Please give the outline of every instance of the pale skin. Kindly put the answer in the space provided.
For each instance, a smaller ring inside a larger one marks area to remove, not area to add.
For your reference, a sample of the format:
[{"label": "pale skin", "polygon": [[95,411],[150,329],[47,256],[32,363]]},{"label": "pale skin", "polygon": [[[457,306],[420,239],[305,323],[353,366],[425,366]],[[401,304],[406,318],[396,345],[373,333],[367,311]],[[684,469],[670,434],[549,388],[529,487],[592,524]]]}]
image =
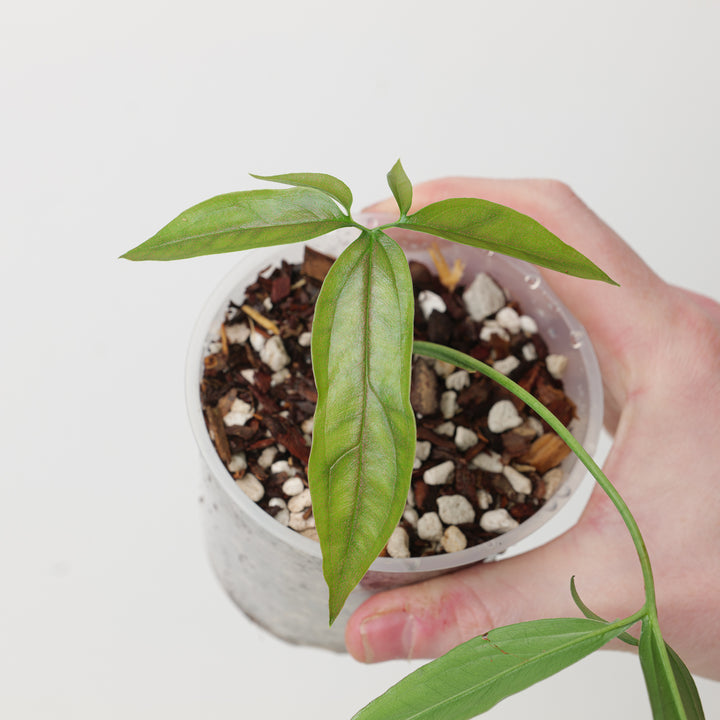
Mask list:
[{"label": "pale skin", "polygon": [[[605,423],[614,440],[603,469],[628,504],[645,538],[653,567],[661,628],[666,639],[695,674],[720,680],[720,305],[709,298],[666,284],[562,182],[538,180],[495,180],[451,178],[415,186],[413,209],[449,197],[479,197],[501,203],[533,217],[602,267],[621,287],[577,279],[549,271],[543,273],[549,284],[587,329],[597,353],[605,386]],[[346,647],[356,659],[370,663],[394,658],[434,658],[464,641],[499,626],[544,617],[581,616],[570,595],[569,582],[574,574],[581,598],[600,616],[611,619],[627,616],[642,606],[644,598],[640,568],[633,545],[618,513],[598,487],[577,525],[558,539],[527,554],[496,563],[479,566],[371,597],[354,613],[346,629]],[[398,212],[392,201],[373,206],[372,211]]]}]

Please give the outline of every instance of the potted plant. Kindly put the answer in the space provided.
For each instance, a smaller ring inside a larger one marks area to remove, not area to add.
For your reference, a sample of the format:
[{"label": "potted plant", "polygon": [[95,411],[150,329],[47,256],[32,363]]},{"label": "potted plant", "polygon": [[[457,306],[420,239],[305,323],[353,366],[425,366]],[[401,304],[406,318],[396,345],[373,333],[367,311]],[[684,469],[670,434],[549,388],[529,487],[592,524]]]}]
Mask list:
[{"label": "potted plant", "polygon": [[[129,259],[170,259],[299,242],[342,228],[354,228],[360,232],[332,266],[318,296],[312,328],[312,361],[318,397],[308,470],[314,512],[328,588],[331,624],[390,537],[404,511],[415,455],[415,420],[409,397],[413,353],[488,377],[528,405],[573,451],[616,505],[632,537],[643,569],[646,603],[632,616],[611,622],[596,617],[570,586],[575,601],[586,617],[535,621],[497,629],[462,645],[415,672],[357,714],[358,718],[440,717],[469,719],[505,697],[554,673],[617,638],[637,645],[655,717],[703,717],[700,701],[689,671],[663,640],[658,623],[650,563],[636,522],[609,481],[561,421],[533,396],[496,369],[455,349],[427,342],[412,342],[413,307],[412,280],[405,255],[385,231],[395,227],[430,234],[466,245],[505,254],[594,281],[613,282],[602,270],[533,220],[510,209],[477,199],[457,198],[437,202],[411,214],[412,187],[399,161],[387,175],[400,212],[399,219],[377,228],[362,227],[350,214],[352,195],[344,183],[326,174],[293,174],[260,178],[292,186],[288,189],[250,191],[219,196],[189,209],[125,257]],[[639,641],[626,633],[637,622],[642,624]]]}]

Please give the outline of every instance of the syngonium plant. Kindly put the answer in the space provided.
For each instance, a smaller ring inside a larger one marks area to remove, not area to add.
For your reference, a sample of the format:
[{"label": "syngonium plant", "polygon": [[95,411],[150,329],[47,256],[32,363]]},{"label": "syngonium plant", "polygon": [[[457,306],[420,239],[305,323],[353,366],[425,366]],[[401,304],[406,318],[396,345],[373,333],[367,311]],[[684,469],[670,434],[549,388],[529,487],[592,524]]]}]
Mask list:
[{"label": "syngonium plant", "polygon": [[[307,173],[252,177],[291,186],[287,188],[243,191],[217,196],[188,209],[143,243],[122,256],[131,260],[172,260],[305,241],[343,227],[358,228],[359,234],[332,265],[317,299],[312,329],[311,353],[318,396],[308,474],[315,518],[323,557],[323,572],[328,585],[330,623],[335,620],[348,596],[381,551],[402,515],[409,489],[414,458],[416,424],[409,398],[412,354],[448,362],[467,371],[483,373],[527,403],[571,448],[615,505],[631,535],[641,564],[645,590],[645,604],[630,616],[612,621],[597,617],[579,597],[572,578],[569,591],[584,617],[536,620],[498,628],[462,644],[406,677],[356,714],[354,720],[461,720],[479,715],[504,698],[554,674],[616,638],[637,646],[654,719],[704,718],[701,701],[689,670],[663,639],[659,625],[651,564],[640,530],[621,496],[565,426],[531,394],[490,366],[451,348],[413,340],[414,297],[408,262],[399,245],[385,232],[391,228],[416,231],[507,255],[588,280],[617,284],[592,262],[528,216],[501,205],[477,198],[452,198],[433,203],[411,213],[412,185],[398,160],[386,177],[399,209],[398,220],[370,230],[351,216],[352,194],[346,184],[329,174]],[[640,623],[639,640],[627,632]]]}]

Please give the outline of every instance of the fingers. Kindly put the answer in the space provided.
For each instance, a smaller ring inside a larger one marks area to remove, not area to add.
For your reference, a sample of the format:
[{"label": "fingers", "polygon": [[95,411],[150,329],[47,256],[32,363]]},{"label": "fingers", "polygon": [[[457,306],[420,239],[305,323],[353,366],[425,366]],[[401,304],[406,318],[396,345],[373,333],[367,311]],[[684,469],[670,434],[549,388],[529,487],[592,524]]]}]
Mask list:
[{"label": "fingers", "polygon": [[[639,257],[564,184],[548,180],[505,180],[450,178],[417,185],[414,189],[413,209],[450,197],[479,197],[508,206],[537,220],[567,243],[586,255],[610,275],[621,287],[574,278],[553,271],[543,271],[546,280],[589,332],[598,355],[612,411],[622,407],[628,394],[633,392],[639,371],[659,339],[656,330],[667,303],[665,285]],[[391,212],[395,202],[389,200],[369,208],[374,212]]]},{"label": "fingers", "polygon": [[[461,642],[500,626],[543,617],[578,617],[579,613],[572,600],[569,585],[572,574],[582,573],[577,582],[581,593],[591,599],[595,610],[618,618],[624,610],[642,604],[642,591],[636,567],[632,566],[626,575],[615,566],[611,581],[598,570],[616,550],[627,549],[625,535],[618,526],[616,548],[605,546],[603,557],[584,539],[569,534],[533,552],[500,562],[477,566],[415,585],[399,588],[373,596],[353,614],[346,629],[346,644],[349,652],[359,661],[374,662],[397,658],[426,658],[439,656]],[[615,606],[617,597],[627,601],[625,608]],[[603,586],[594,585],[592,578],[603,576]]]}]

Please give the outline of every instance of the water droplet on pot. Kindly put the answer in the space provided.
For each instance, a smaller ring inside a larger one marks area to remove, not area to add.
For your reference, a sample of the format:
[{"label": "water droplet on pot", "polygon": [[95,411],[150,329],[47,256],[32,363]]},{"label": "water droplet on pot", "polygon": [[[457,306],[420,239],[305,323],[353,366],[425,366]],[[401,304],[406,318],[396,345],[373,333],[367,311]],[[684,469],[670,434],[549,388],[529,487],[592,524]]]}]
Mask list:
[{"label": "water droplet on pot", "polygon": [[540,285],[541,280],[539,276],[535,275],[529,275],[524,275],[524,280],[528,285],[531,290],[537,289]]}]

